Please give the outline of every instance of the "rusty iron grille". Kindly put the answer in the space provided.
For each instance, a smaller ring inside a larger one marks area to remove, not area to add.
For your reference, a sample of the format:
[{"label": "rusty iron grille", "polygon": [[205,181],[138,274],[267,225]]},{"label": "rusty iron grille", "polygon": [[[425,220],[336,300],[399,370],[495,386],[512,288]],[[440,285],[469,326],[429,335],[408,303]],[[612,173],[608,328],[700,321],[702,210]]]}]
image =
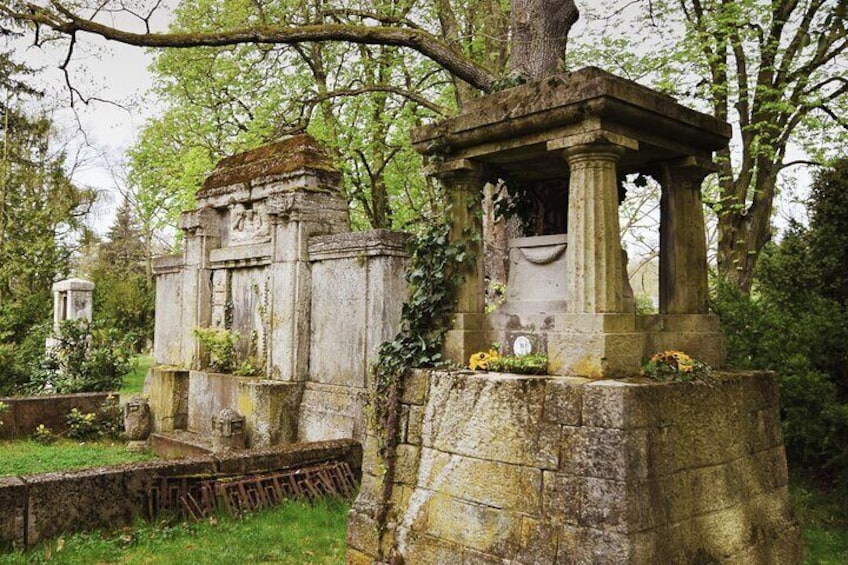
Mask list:
[{"label": "rusty iron grille", "polygon": [[313,500],[324,496],[350,498],[355,494],[357,482],[348,462],[330,462],[314,466],[259,474],[227,477],[191,476],[161,477],[146,493],[148,520],[164,515],[201,520],[209,517],[220,511],[238,515],[252,511],[277,505],[287,499],[304,499]]}]

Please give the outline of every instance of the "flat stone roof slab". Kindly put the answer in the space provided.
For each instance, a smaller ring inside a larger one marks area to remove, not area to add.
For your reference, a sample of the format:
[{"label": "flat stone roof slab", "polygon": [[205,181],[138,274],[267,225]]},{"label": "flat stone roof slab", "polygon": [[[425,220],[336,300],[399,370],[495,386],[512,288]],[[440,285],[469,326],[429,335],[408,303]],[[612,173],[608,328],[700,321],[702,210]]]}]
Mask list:
[{"label": "flat stone roof slab", "polygon": [[413,130],[411,135],[414,146],[422,154],[441,157],[446,160],[470,159],[538,179],[551,178],[562,175],[564,165],[556,150],[567,144],[578,144],[581,138],[589,140],[599,132],[629,149],[621,161],[622,172],[636,172],[655,162],[691,156],[711,160],[713,151],[726,147],[731,135],[730,126],[714,117],[688,108],[676,102],[674,98],[593,67],[588,67],[577,71],[556,75],[485,96],[469,104],[462,115]]}]

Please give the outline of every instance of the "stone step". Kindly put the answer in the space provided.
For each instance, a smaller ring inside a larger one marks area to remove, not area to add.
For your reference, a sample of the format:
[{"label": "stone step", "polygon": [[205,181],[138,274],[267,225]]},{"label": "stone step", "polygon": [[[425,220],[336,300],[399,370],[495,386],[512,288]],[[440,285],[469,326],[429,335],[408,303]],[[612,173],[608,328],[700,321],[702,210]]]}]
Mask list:
[{"label": "stone step", "polygon": [[185,430],[177,430],[170,432],[160,432],[151,434],[150,441],[152,451],[158,456],[165,459],[176,459],[189,457],[206,456],[212,454],[211,438],[203,435]]}]

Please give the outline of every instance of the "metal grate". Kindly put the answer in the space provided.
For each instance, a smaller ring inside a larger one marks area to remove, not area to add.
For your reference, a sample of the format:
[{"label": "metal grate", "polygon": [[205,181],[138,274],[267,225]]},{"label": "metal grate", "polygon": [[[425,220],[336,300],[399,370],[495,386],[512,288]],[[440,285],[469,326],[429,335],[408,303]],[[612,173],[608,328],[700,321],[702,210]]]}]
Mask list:
[{"label": "metal grate", "polygon": [[235,477],[185,476],[160,478],[157,484],[146,492],[148,519],[153,519],[164,514],[199,520],[209,517],[219,511],[240,515],[244,513],[277,505],[284,500],[294,498],[313,499],[325,496],[351,498],[356,492],[356,479],[347,462],[330,462],[310,467]]}]

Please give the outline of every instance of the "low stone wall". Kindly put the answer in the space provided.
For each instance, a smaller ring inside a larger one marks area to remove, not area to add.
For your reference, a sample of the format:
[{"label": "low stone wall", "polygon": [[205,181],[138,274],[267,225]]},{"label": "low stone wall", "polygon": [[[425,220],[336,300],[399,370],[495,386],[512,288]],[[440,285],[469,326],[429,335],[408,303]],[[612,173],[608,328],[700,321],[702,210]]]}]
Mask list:
[{"label": "low stone wall", "polygon": [[793,564],[800,562],[800,532],[789,507],[785,456],[779,418],[777,383],[771,373],[719,374],[715,387],[697,383],[655,383],[646,379],[598,380],[458,372],[412,372],[404,380],[401,433],[386,531],[381,537],[375,520],[380,508],[383,473],[373,437],[366,442],[362,489],[350,515],[348,565],[369,564],[381,554],[386,561],[393,553],[416,565],[455,563],[662,564],[715,563]]},{"label": "low stone wall", "polygon": [[98,412],[111,393],[117,401],[117,393],[98,392],[60,395],[48,395],[17,397],[0,397],[0,401],[8,406],[8,410],[0,413],[0,420],[3,424],[0,428],[0,440],[21,438],[30,436],[41,423],[55,433],[63,433],[67,431],[67,416],[75,407],[83,413]]},{"label": "low stone wall", "polygon": [[0,478],[0,550],[30,546],[63,533],[83,531],[100,528],[112,529],[131,525],[136,517],[146,515],[146,493],[164,477],[208,475],[214,477],[242,475],[303,467],[329,461],[347,461],[358,478],[361,469],[362,451],[359,443],[351,440],[339,440],[304,444],[293,444],[265,451],[255,451],[174,461],[163,461],[89,469],[80,471]]}]

